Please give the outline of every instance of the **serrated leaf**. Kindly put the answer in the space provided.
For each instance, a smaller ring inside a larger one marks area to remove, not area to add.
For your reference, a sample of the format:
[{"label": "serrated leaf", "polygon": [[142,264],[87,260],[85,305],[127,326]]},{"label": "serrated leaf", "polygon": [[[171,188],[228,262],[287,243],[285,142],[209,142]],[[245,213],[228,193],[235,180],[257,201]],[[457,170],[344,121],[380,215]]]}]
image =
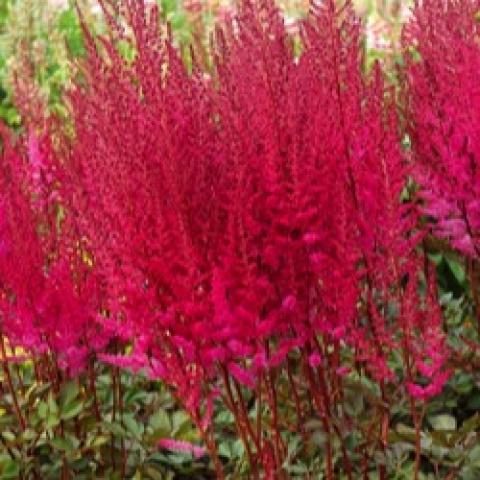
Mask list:
[{"label": "serrated leaf", "polygon": [[345,411],[348,415],[352,417],[356,417],[360,415],[364,410],[365,405],[363,396],[359,391],[355,394],[349,393],[345,398],[344,405]]},{"label": "serrated leaf", "polygon": [[480,426],[480,414],[476,413],[476,414],[464,421],[462,425],[459,430],[462,434],[467,434],[474,431],[475,430]]},{"label": "serrated leaf", "polygon": [[308,473],[308,469],[307,466],[301,463],[296,463],[298,464],[291,465],[286,467],[290,474],[301,475],[303,476]]},{"label": "serrated leaf", "polygon": [[2,415],[0,418],[0,428],[2,428],[2,429],[13,425],[17,425],[18,421],[16,417],[13,415]]},{"label": "serrated leaf", "polygon": [[20,470],[20,466],[16,461],[12,460],[8,460],[5,464],[2,465],[2,469],[0,478],[3,480],[12,480],[17,479],[19,478]]},{"label": "serrated leaf", "polygon": [[48,414],[48,406],[46,402],[42,401],[41,400],[37,406],[37,412],[40,418],[44,420],[47,418]]},{"label": "serrated leaf", "polygon": [[307,420],[304,425],[305,430],[308,431],[323,430],[323,423],[318,419],[313,418],[308,420]]},{"label": "serrated leaf", "polygon": [[137,391],[133,390],[133,391],[126,392],[124,400],[125,405],[132,405],[136,403],[145,401],[148,397],[148,396],[147,392],[141,390],[137,390]]},{"label": "serrated leaf", "polygon": [[37,433],[36,431],[30,428],[26,428],[22,435],[24,440],[26,441],[30,441],[36,438],[38,434]]},{"label": "serrated leaf", "polygon": [[454,431],[456,428],[456,420],[453,416],[446,414],[442,414],[434,416],[428,418],[430,424],[435,430],[442,431]]},{"label": "serrated leaf", "polygon": [[104,445],[109,442],[109,437],[105,435],[101,435],[94,438],[92,442],[90,443],[90,447],[96,449],[94,448],[98,448]]},{"label": "serrated leaf", "polygon": [[478,467],[480,467],[480,444],[476,444],[473,448],[468,454],[467,458],[470,463]]},{"label": "serrated leaf", "polygon": [[80,392],[78,382],[72,381],[65,384],[62,389],[60,393],[60,402],[61,408],[72,403],[78,396]]},{"label": "serrated leaf", "polygon": [[219,456],[229,459],[231,459],[232,455],[231,449],[227,442],[225,441],[224,441],[220,443],[218,447],[218,452]]},{"label": "serrated leaf", "polygon": [[445,256],[446,263],[447,263],[449,268],[456,280],[459,284],[463,284],[465,280],[465,271],[462,265],[457,261],[451,258],[446,258]]},{"label": "serrated leaf", "polygon": [[[163,477],[162,473],[155,469],[151,466],[147,466],[145,469],[145,471],[149,477],[153,480],[164,480],[164,475]],[[143,477],[138,477],[141,478]]]},{"label": "serrated leaf", "polygon": [[445,431],[440,430],[436,430],[431,432],[429,437],[431,438],[433,445],[438,446],[445,448],[449,448],[450,447],[449,436]]},{"label": "serrated leaf", "polygon": [[160,409],[151,416],[149,422],[149,426],[154,430],[154,436],[159,438],[163,437],[170,436],[172,430],[172,426],[169,417],[167,413],[164,409]]},{"label": "serrated leaf", "polygon": [[73,418],[77,416],[82,412],[84,405],[83,401],[81,400],[75,400],[70,403],[64,406],[61,411],[61,415],[60,416],[62,420],[68,420]]},{"label": "serrated leaf", "polygon": [[49,413],[45,421],[45,425],[47,429],[52,429],[57,426],[60,422],[60,418],[56,414],[52,413]]},{"label": "serrated leaf", "polygon": [[54,448],[58,450],[67,452],[73,450],[74,446],[70,441],[65,438],[61,437],[56,437],[51,440],[51,444]]},{"label": "serrated leaf", "polygon": [[126,437],[127,433],[123,427],[118,423],[114,422],[102,422],[103,427],[110,433],[111,433],[116,436],[122,437]]},{"label": "serrated leaf", "polygon": [[467,407],[468,409],[476,411],[480,410],[480,392],[476,392],[468,398]]},{"label": "serrated leaf", "polygon": [[184,436],[192,430],[191,420],[187,414],[180,410],[174,412],[172,416],[172,430],[171,435],[176,438],[180,438],[180,437]]},{"label": "serrated leaf", "polygon": [[402,424],[398,424],[394,427],[397,433],[401,439],[406,440],[413,443],[416,439],[416,434],[415,429],[406,425]]},{"label": "serrated leaf", "polygon": [[232,445],[232,449],[231,447],[233,457],[239,459],[243,457],[245,453],[244,445],[241,439],[237,439]]},{"label": "serrated leaf", "polygon": [[462,373],[457,376],[452,384],[453,388],[460,394],[466,395],[470,393],[472,389],[474,384],[473,377],[471,374]]},{"label": "serrated leaf", "polygon": [[13,442],[15,441],[17,437],[16,436],[13,432],[9,430],[6,430],[1,433],[1,434],[3,438],[9,442]]},{"label": "serrated leaf", "polygon": [[57,403],[55,399],[52,391],[50,391],[48,397],[48,401],[47,401],[49,412],[54,415],[58,414],[59,410],[58,404]]},{"label": "serrated leaf", "polygon": [[143,432],[143,425],[139,424],[132,415],[126,414],[125,414],[122,419],[123,423],[128,431],[138,440],[142,440],[141,439]]},{"label": "serrated leaf", "polygon": [[460,479],[463,480],[478,480],[479,470],[479,469],[469,465],[463,467],[460,472]]},{"label": "serrated leaf", "polygon": [[312,442],[318,447],[324,447],[328,440],[328,434],[322,431],[316,431],[312,434],[311,438]]},{"label": "serrated leaf", "polygon": [[429,253],[428,256],[430,260],[433,264],[437,266],[441,263],[443,256],[441,253]]}]

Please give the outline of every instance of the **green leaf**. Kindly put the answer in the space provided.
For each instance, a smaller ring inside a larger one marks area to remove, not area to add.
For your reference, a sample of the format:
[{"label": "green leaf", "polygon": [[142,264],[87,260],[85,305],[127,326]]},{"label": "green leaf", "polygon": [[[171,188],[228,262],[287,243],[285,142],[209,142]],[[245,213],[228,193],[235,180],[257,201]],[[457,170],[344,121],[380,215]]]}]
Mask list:
[{"label": "green leaf", "polygon": [[[226,426],[234,424],[234,417],[232,413],[228,410],[224,409],[217,414],[214,422],[220,426]],[[173,418],[175,421],[175,415],[174,413]]]},{"label": "green leaf", "polygon": [[428,256],[431,261],[437,266],[441,263],[443,256],[441,253],[429,253]]},{"label": "green leaf", "polygon": [[467,458],[470,463],[471,464],[477,467],[480,467],[480,444],[476,444],[473,448],[469,453]]},{"label": "green leaf", "polygon": [[3,480],[11,480],[18,479],[20,476],[20,467],[18,463],[13,460],[9,460],[3,464],[0,479]]},{"label": "green leaf", "polygon": [[450,435],[445,432],[446,431],[436,429],[437,430],[430,433],[430,437],[428,437],[432,440],[432,444],[436,446],[444,447],[445,448],[449,448],[450,444],[449,439]]},{"label": "green leaf", "polygon": [[414,443],[416,439],[416,434],[415,429],[409,426],[402,424],[397,424],[395,428],[396,432],[401,439]]},{"label": "green leaf", "polygon": [[40,418],[44,420],[47,418],[48,414],[48,406],[46,402],[42,401],[41,400],[37,406],[37,412]]},{"label": "green leaf", "polygon": [[67,452],[73,450],[74,446],[70,441],[65,438],[61,437],[56,437],[51,440],[51,442],[52,446],[56,449],[61,451],[65,451]]},{"label": "green leaf", "polygon": [[225,441],[224,441],[220,443],[218,447],[218,452],[219,456],[229,459],[231,459],[232,455],[232,452],[229,444]]},{"label": "green leaf", "polygon": [[134,390],[132,389],[125,394],[125,397],[124,402],[126,406],[131,405],[133,405],[140,402],[144,402],[148,397],[148,393],[142,390]]},{"label": "green leaf", "polygon": [[15,441],[17,437],[16,436],[13,432],[9,430],[6,430],[2,432],[2,437],[9,442],[13,442]]},{"label": "green leaf", "polygon": [[468,465],[468,466],[463,467],[460,472],[460,479],[463,480],[478,480],[480,472],[478,468],[476,468],[473,466]]},{"label": "green leaf", "polygon": [[[145,471],[149,477],[153,480],[164,480],[164,475],[163,477],[162,473],[155,469],[151,466],[147,466],[145,469]],[[136,478],[143,478],[140,476]]]},{"label": "green leaf", "polygon": [[301,475],[301,478],[305,478],[305,476],[308,472],[308,470],[307,466],[301,463],[299,463],[286,467],[290,474]]},{"label": "green leaf", "polygon": [[465,373],[460,373],[454,380],[452,383],[452,387],[460,394],[467,395],[471,392],[474,384],[473,375]]},{"label": "green leaf", "polygon": [[232,454],[234,458],[241,459],[245,454],[245,450],[244,445],[241,439],[237,439],[232,445]]},{"label": "green leaf", "polygon": [[37,436],[38,435],[36,431],[31,428],[26,428],[22,435],[23,439],[23,440],[28,442],[29,441],[34,440]]},{"label": "green leaf", "polygon": [[48,408],[50,413],[54,415],[58,414],[59,410],[58,404],[57,403],[55,399],[52,391],[50,391],[48,397]]},{"label": "green leaf", "polygon": [[307,420],[304,425],[305,430],[309,431],[322,430],[323,428],[323,424],[321,420],[314,418]]},{"label": "green leaf", "polygon": [[128,414],[124,414],[122,420],[126,428],[137,440],[141,440],[141,439],[143,432],[143,425],[139,424],[132,415]]},{"label": "green leaf", "polygon": [[480,392],[475,393],[469,397],[467,404],[467,408],[470,410],[476,411],[480,410]]},{"label": "green leaf", "polygon": [[311,439],[313,443],[314,444],[319,447],[324,447],[326,444],[328,440],[328,434],[322,431],[318,430],[312,433]]},{"label": "green leaf", "polygon": [[359,392],[349,392],[345,397],[344,407],[347,414],[352,417],[356,417],[360,415],[364,410],[365,405],[363,395]]},{"label": "green leaf", "polygon": [[83,409],[84,405],[83,401],[81,400],[75,400],[70,403],[66,405],[62,408],[61,415],[61,419],[66,420],[72,419],[73,418],[79,415]]},{"label": "green leaf", "polygon": [[105,422],[102,422],[103,427],[109,432],[116,436],[123,437],[124,437],[128,436],[126,431],[125,430],[119,423],[115,422],[109,422],[103,421]]},{"label": "green leaf", "polygon": [[45,425],[47,429],[52,429],[56,427],[60,422],[59,416],[53,413],[49,413],[49,414],[45,422]]},{"label": "green leaf", "polygon": [[15,425],[15,427],[18,423],[18,422],[17,418],[13,415],[3,415],[1,416],[0,417],[0,429],[10,426]]},{"label": "green leaf", "polygon": [[454,259],[445,257],[446,263],[448,264],[449,268],[457,281],[461,286],[464,282],[466,277],[465,276],[465,271],[462,265]]},{"label": "green leaf", "polygon": [[446,414],[442,414],[428,418],[429,422],[434,429],[440,431],[454,431],[456,428],[456,420],[453,416]]},{"label": "green leaf", "polygon": [[101,436],[96,436],[90,439],[87,443],[87,444],[90,448],[97,449],[106,444],[110,440],[109,436],[105,435],[99,435]]},{"label": "green leaf", "polygon": [[172,430],[170,419],[167,413],[164,409],[160,409],[156,412],[150,418],[149,425],[153,429],[155,437],[160,437],[169,436]]},{"label": "green leaf", "polygon": [[172,422],[173,426],[171,436],[177,438],[181,438],[188,434],[192,432],[192,426],[190,418],[184,411],[178,410],[173,413],[172,418]]},{"label": "green leaf", "polygon": [[78,396],[80,392],[79,387],[77,382],[72,381],[65,384],[62,389],[60,393],[60,405],[63,406],[67,405],[73,402]]}]

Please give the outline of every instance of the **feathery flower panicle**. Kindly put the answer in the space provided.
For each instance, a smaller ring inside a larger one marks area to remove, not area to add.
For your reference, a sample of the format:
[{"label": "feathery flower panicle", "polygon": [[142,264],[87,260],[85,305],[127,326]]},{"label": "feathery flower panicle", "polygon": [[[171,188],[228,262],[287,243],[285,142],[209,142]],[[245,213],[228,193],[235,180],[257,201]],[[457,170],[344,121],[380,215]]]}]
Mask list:
[{"label": "feathery flower panicle", "polygon": [[93,320],[98,305],[94,303],[95,288],[91,281],[75,279],[72,262],[73,255],[59,235],[61,229],[65,229],[67,222],[59,226],[60,207],[51,186],[46,168],[49,156],[54,154],[49,149],[49,143],[30,133],[26,141],[26,148],[21,147],[21,141],[14,147],[7,132],[2,131],[3,149],[1,160],[1,204],[2,218],[1,233],[3,248],[0,257],[2,333],[6,334],[11,344],[24,347],[36,354],[50,352],[56,355],[59,365],[73,375],[84,367],[91,352],[104,347],[105,343],[98,340],[97,324]]}]

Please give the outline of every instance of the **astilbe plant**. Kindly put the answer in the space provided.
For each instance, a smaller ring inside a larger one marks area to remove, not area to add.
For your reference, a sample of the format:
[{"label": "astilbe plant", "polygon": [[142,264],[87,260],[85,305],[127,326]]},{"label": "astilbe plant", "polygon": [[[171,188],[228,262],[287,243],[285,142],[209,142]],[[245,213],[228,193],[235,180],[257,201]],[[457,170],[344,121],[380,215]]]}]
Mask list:
[{"label": "astilbe plant", "polygon": [[10,134],[0,125],[2,143],[0,184],[1,234],[0,269],[0,353],[3,368],[2,394],[9,395],[12,413],[17,419],[16,429],[19,435],[24,434],[30,426],[25,401],[25,389],[19,364],[32,362],[36,385],[49,384],[57,392],[65,381],[91,369],[96,353],[108,345],[108,337],[96,320],[99,307],[97,301],[99,291],[89,268],[78,255],[76,243],[68,244],[73,238],[67,234],[67,222],[61,222],[61,208],[50,184],[52,179],[43,178],[43,161],[49,154],[49,141],[41,141],[32,133],[23,144],[20,140],[15,146]]},{"label": "astilbe plant", "polygon": [[54,361],[69,374],[73,375],[85,367],[91,352],[102,347],[102,336],[98,336],[95,319],[98,308],[95,284],[89,278],[86,265],[76,258],[75,246],[66,244],[67,235],[60,239],[60,230],[65,229],[67,222],[61,225],[61,207],[43,175],[42,163],[48,149],[48,143],[42,144],[33,133],[26,142],[26,148],[14,148],[9,134],[2,129],[3,147],[2,158],[2,195],[1,199],[2,219],[2,248],[0,264],[1,282],[2,334],[7,336],[11,347],[21,347],[34,356],[53,355]]},{"label": "astilbe plant", "polygon": [[[372,452],[362,449],[363,467],[354,464],[345,445],[346,430],[356,428],[353,418],[344,418],[341,426],[336,415],[344,400],[344,377],[365,375],[378,385],[380,423],[364,437],[375,449],[386,449],[390,416],[387,402],[399,387],[409,393],[417,438],[417,471],[419,462],[420,420],[416,404],[438,394],[450,373],[444,367],[446,351],[434,289],[434,277],[417,249],[423,235],[417,229],[418,211],[400,196],[410,173],[409,164],[399,148],[394,92],[385,87],[379,65],[366,74],[361,46],[363,31],[349,1],[338,6],[333,0],[313,4],[301,28],[302,50],[299,57],[272,0],[242,1],[235,17],[220,25],[211,44],[214,69],[203,73],[193,52],[190,72],[174,48],[169,34],[161,34],[156,7],[142,1],[101,1],[109,32],[104,37],[94,37],[84,23],[86,54],[78,79],[67,97],[73,120],[74,136],[50,123],[41,142],[30,135],[30,164],[28,154],[14,153],[9,147],[3,161],[24,167],[6,170],[4,207],[19,215],[3,226],[5,240],[21,230],[19,246],[33,257],[24,265],[35,273],[14,270],[11,259],[3,254],[2,283],[15,293],[7,305],[25,305],[33,295],[35,307],[46,295],[49,307],[67,315],[59,325],[80,322],[62,344],[51,343],[63,356],[68,348],[85,348],[94,340],[87,335],[99,327],[104,342],[92,345],[99,358],[118,367],[144,371],[172,387],[196,424],[221,478],[222,466],[217,458],[213,414],[215,402],[220,398],[233,413],[255,477],[282,478],[288,455],[285,434],[292,428],[305,435],[304,419],[313,412],[320,419],[326,438],[324,449],[326,479],[336,478],[332,449],[334,440],[342,443],[343,471],[351,479],[362,469],[365,476]],[[27,309],[25,329],[54,337],[59,326]],[[281,403],[288,400],[279,385],[287,377],[287,396],[294,399],[294,427],[281,418]],[[52,206],[66,210],[59,232]],[[392,352],[401,352],[402,366],[393,368]],[[11,171],[24,173],[14,183],[7,181]],[[21,197],[22,210],[7,206]],[[32,278],[33,288],[21,287],[25,278]],[[379,478],[387,479],[385,466],[379,465]],[[49,194],[37,193],[37,180]],[[4,309],[4,318],[21,318]]]},{"label": "astilbe plant", "polygon": [[[477,1],[449,2],[431,0],[417,3],[411,21],[406,25],[403,39],[406,61],[406,72],[404,86],[404,97],[408,132],[411,137],[413,158],[416,166],[415,179],[419,186],[419,198],[432,235],[447,241],[446,245],[462,256],[467,267],[469,285],[477,320],[477,336],[479,331],[478,264],[480,249],[479,161],[480,149],[478,104],[480,100],[477,73],[480,63],[479,26],[478,15],[480,5]],[[462,335],[461,340],[469,352],[478,350],[478,338],[473,343]]]},{"label": "astilbe plant", "polygon": [[430,0],[417,3],[413,17],[405,29],[403,42],[407,53],[406,101],[415,157],[418,163],[417,179],[422,188],[421,194],[425,201],[425,213],[434,220],[433,230],[436,235],[448,239],[453,247],[468,257],[479,258],[479,207],[478,198],[479,120],[479,90],[477,75],[480,59],[478,10],[480,6],[477,1],[448,1]]}]

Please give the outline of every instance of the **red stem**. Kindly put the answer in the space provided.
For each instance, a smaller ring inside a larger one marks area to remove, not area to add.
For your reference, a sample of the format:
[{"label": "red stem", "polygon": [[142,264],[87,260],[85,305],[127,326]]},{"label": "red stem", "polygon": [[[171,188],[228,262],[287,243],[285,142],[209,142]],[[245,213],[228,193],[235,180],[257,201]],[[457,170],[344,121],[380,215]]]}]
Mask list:
[{"label": "red stem", "polygon": [[[231,388],[229,376],[225,367],[222,367],[223,378],[227,394],[227,405],[234,416],[236,421],[236,425],[238,432],[241,437],[245,447],[250,465],[254,473],[255,478],[258,478],[257,458],[262,456],[257,444],[255,444],[257,449],[256,459],[251,450],[250,443],[248,439],[248,434],[244,428],[247,428],[248,418],[244,421],[243,415],[237,408],[236,402]],[[253,434],[252,440],[255,442],[256,437]]]},{"label": "red stem", "polygon": [[2,364],[5,376],[10,393],[12,397],[14,408],[21,430],[24,431],[26,427],[26,423],[20,408],[18,401],[15,387],[14,387],[10,371],[8,364],[7,356],[5,344],[5,338],[3,334],[0,334],[1,338],[0,344],[2,356]]}]

